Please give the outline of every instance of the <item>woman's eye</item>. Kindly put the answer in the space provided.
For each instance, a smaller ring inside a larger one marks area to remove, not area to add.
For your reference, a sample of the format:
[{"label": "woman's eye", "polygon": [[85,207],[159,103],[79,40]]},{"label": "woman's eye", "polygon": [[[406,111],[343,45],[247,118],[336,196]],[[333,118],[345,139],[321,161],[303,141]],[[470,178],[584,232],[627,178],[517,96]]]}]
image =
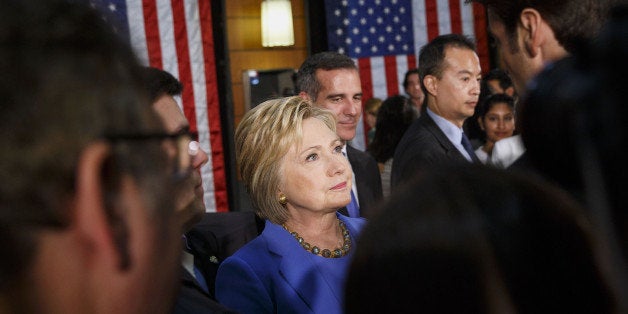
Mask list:
[{"label": "woman's eye", "polygon": [[306,161],[313,161],[318,159],[318,155],[316,154],[311,154],[306,157]]},{"label": "woman's eye", "polygon": [[342,147],[343,146],[339,145],[334,148],[334,152],[338,153],[342,153]]}]

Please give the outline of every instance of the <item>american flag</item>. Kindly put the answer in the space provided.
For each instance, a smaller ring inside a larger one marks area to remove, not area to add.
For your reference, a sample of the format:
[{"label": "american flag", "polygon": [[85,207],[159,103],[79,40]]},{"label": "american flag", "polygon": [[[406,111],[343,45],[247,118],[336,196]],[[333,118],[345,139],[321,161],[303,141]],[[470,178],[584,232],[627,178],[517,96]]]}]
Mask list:
[{"label": "american flag", "polygon": [[210,158],[208,163],[202,167],[201,174],[205,191],[204,200],[208,212],[221,212],[228,211],[228,205],[223,146],[214,52],[211,15],[211,0],[88,0],[92,6],[101,10],[103,16],[114,28],[119,35],[127,38],[142,64],[162,69],[172,74],[180,80],[184,87],[181,97],[177,100],[190,124],[191,131],[198,133],[199,142]]},{"label": "american flag", "polygon": [[[488,43],[485,14],[482,6],[477,4],[465,4],[463,0],[325,0],[328,41],[329,50],[343,53],[354,59],[360,71],[364,100],[374,97],[384,99],[390,96],[405,93],[402,84],[406,71],[417,67],[418,53],[423,45],[441,34],[455,33],[464,34],[476,40],[482,69],[489,70]],[[352,143],[353,147],[365,149],[365,123],[360,123],[356,136]]]}]

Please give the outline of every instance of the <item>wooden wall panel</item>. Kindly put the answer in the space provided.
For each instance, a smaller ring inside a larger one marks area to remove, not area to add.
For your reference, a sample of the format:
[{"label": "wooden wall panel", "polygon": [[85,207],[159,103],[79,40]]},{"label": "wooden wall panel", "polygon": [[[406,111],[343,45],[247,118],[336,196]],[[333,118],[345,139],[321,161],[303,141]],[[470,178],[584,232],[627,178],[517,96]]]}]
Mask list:
[{"label": "wooden wall panel", "polygon": [[306,43],[306,22],[304,18],[293,18],[293,24],[295,36],[295,45],[290,47],[280,48],[267,48],[262,46],[261,39],[261,17],[227,18],[227,38],[230,51],[249,50],[287,49],[307,48]]},{"label": "wooden wall panel", "polygon": [[[225,3],[226,13],[227,17],[244,17],[248,16],[251,17],[260,16],[261,0],[226,0]],[[293,12],[293,17],[304,17],[304,0],[292,0],[291,4]]]},{"label": "wooden wall panel", "polygon": [[307,55],[306,25],[304,7],[304,0],[291,0],[295,35],[295,45],[288,47],[266,48],[261,46],[261,0],[226,0],[225,4],[226,22],[226,32],[229,51],[231,82],[233,97],[235,126],[238,124],[245,112],[242,79],[242,72],[247,69],[254,69],[263,70],[279,68],[298,68]]},{"label": "wooden wall panel", "polygon": [[242,72],[247,69],[252,69],[263,70],[283,68],[298,68],[303,60],[306,58],[306,50],[270,50],[268,51],[245,51],[235,52],[231,54],[231,64],[239,64],[238,69],[232,66],[231,71],[232,82],[241,82]]}]

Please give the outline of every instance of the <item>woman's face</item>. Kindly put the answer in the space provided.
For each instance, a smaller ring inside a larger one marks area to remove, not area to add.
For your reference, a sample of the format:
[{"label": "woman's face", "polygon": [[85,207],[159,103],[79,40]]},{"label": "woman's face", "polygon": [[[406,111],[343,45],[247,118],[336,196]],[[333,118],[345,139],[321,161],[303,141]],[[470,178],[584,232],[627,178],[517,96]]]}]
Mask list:
[{"label": "woman's face", "polygon": [[376,124],[377,119],[377,115],[370,112],[366,112],[365,118],[366,116],[366,121],[370,128],[374,128]]},{"label": "woman's face", "polygon": [[514,111],[505,103],[498,103],[493,105],[483,118],[478,119],[480,125],[486,134],[486,140],[493,143],[501,139],[512,136],[515,128]]},{"label": "woman's face", "polygon": [[283,158],[281,162],[281,180],[279,192],[284,194],[288,201],[286,205],[290,212],[298,211],[333,212],[349,203],[352,184],[352,172],[347,159],[342,153],[343,141],[320,120],[315,118],[309,118],[303,121],[303,137],[302,142],[298,147],[294,145]]}]

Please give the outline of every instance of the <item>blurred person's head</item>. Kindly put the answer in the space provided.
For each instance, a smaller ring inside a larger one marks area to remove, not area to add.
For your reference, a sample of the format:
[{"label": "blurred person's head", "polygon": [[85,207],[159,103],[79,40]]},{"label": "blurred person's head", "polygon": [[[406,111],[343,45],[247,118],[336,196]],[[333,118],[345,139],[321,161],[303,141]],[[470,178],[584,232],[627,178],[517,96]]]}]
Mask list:
[{"label": "blurred person's head", "polygon": [[174,135],[179,134],[182,136],[180,145],[187,149],[191,159],[190,166],[195,170],[191,172],[189,180],[181,181],[180,186],[181,191],[177,199],[177,213],[185,231],[188,229],[202,218],[206,210],[203,200],[204,191],[202,184],[200,171],[202,166],[208,161],[207,153],[201,149],[199,144],[190,133],[190,126],[188,120],[184,115],[175,98],[181,94],[183,87],[181,83],[173,76],[169,73],[163,70],[151,67],[143,67],[142,72],[144,81],[144,85],[148,93],[153,107],[162,120],[164,124],[166,131]]},{"label": "blurred person's head", "polygon": [[269,100],[260,104],[246,114],[236,130],[235,145],[238,168],[251,198],[253,205],[259,216],[281,225],[289,219],[291,210],[337,210],[350,202],[350,195],[352,176],[348,160],[342,153],[343,142],[335,132],[336,122],[331,112],[314,106],[308,101],[298,96]]},{"label": "blurred person's head", "polygon": [[385,99],[380,108],[377,119],[376,128],[376,132],[372,142],[369,146],[368,150],[373,156],[377,162],[383,163],[393,157],[396,147],[405,132],[410,125],[417,117],[417,112],[412,106],[407,98],[400,95],[396,95]]},{"label": "blurred person's head", "polygon": [[355,137],[357,125],[362,113],[362,91],[360,78],[358,70],[353,60],[347,56],[334,52],[321,52],[308,57],[302,64],[298,70],[296,84],[300,96],[311,101],[316,106],[330,110],[336,116],[337,130],[338,135],[345,141],[351,140]]},{"label": "blurred person's head", "polygon": [[422,86],[426,96],[427,108],[461,128],[465,120],[473,115],[477,104],[480,91],[480,84],[481,70],[478,56],[475,51],[475,45],[466,36],[455,34],[448,34],[437,37],[421,48],[419,56],[419,69]]},{"label": "blurred person's head", "polygon": [[538,0],[529,1],[525,0],[506,1],[496,0],[466,0],[483,4],[488,11],[489,29],[499,52],[501,63],[513,80],[516,91],[520,95],[525,92],[527,83],[544,67],[546,63],[560,59],[573,52],[579,41],[590,40],[595,37],[605,19],[609,0],[556,0],[552,1]]},{"label": "blurred person's head", "polygon": [[159,119],[147,104],[147,97],[142,91],[138,67],[131,49],[116,36],[98,13],[84,6],[60,1],[2,1],[0,13],[0,105],[0,142],[3,148],[0,153],[0,250],[3,256],[0,263],[0,312],[57,312],[108,313],[145,312],[156,313],[168,311],[175,295],[181,234],[173,218],[173,202],[167,192],[173,187],[176,168],[174,159],[166,154],[164,147],[171,145]]},{"label": "blurred person's head", "polygon": [[511,97],[515,97],[515,93],[514,86],[512,80],[508,74],[500,68],[495,68],[491,70],[486,74],[482,78],[482,80],[488,90],[487,92],[492,95],[493,94],[506,94]]},{"label": "blurred person's head", "polygon": [[404,77],[403,86],[406,93],[409,96],[412,103],[420,112],[425,98],[421,85],[420,74],[418,69],[413,69],[408,71],[407,71]]},{"label": "blurred person's head", "polygon": [[375,126],[378,114],[378,111],[381,106],[382,102],[382,100],[374,97],[370,99],[365,102],[364,110],[365,114],[365,119],[370,128],[375,128]]},{"label": "blurred person's head", "polygon": [[363,231],[350,270],[346,287],[346,313],[353,313],[414,313],[419,309],[424,313],[613,313],[615,300],[605,276],[607,266],[601,256],[602,248],[578,205],[563,191],[533,177],[479,165],[464,165],[445,168],[432,167],[421,172],[414,182],[394,193],[390,201],[382,206]]}]

